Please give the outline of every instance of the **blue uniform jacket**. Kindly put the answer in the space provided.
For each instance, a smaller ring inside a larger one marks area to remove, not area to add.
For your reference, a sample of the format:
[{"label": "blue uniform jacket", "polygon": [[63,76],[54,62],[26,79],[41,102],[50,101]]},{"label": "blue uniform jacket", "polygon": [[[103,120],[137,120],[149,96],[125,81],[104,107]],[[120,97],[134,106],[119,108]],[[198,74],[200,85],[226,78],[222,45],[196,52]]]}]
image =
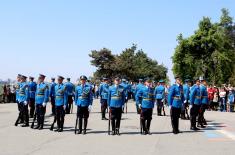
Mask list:
[{"label": "blue uniform jacket", "polygon": [[202,85],[200,86],[201,96],[201,103],[204,104],[208,104],[208,92],[206,86]]},{"label": "blue uniform jacket", "polygon": [[77,106],[86,107],[90,105],[92,105],[93,100],[92,89],[91,85],[89,84],[85,84],[84,86],[80,85],[77,86],[75,90],[75,103]]},{"label": "blue uniform jacket", "polygon": [[155,98],[154,92],[154,88],[149,87],[145,86],[143,87],[137,92],[136,97],[136,101],[141,104],[141,107],[144,108],[154,108]]},{"label": "blue uniform jacket", "polygon": [[184,100],[183,88],[182,85],[179,85],[176,84],[172,85],[169,91],[168,98],[168,104],[173,107],[177,108],[181,108],[182,106],[182,104]]},{"label": "blue uniform jacket", "polygon": [[187,100],[189,100],[190,89],[188,85],[189,84],[184,84],[183,87],[183,91],[185,100],[189,101]]},{"label": "blue uniform jacket", "polygon": [[125,96],[124,87],[121,85],[113,85],[109,87],[108,100],[108,106],[112,108],[112,107],[117,108],[119,108],[123,106],[125,102]]},{"label": "blue uniform jacket", "polygon": [[65,84],[67,91],[68,95],[70,96],[74,96],[75,86],[70,82],[66,82]]},{"label": "blue uniform jacket", "polygon": [[30,81],[28,84],[29,88],[28,86],[29,90],[29,98],[34,99],[35,99],[35,95],[37,87],[37,86],[36,82],[34,82]]},{"label": "blue uniform jacket", "polygon": [[128,84],[124,82],[123,82],[119,85],[123,86],[124,90],[125,97],[128,97]]},{"label": "blue uniform jacket", "polygon": [[108,99],[109,85],[105,83],[103,83],[99,88],[99,94],[101,97],[101,99]]},{"label": "blue uniform jacket", "polygon": [[195,85],[191,88],[190,97],[190,104],[200,105],[201,103],[201,95],[200,86],[196,85]]},{"label": "blue uniform jacket", "polygon": [[[141,88],[145,86],[141,83],[140,83],[136,86],[135,93],[135,97],[136,99],[136,95]],[[139,104],[141,103],[138,103],[136,100],[136,104]],[[140,101],[140,100],[139,99],[139,101]]]},{"label": "blue uniform jacket", "polygon": [[235,99],[235,92],[234,91],[230,91],[228,95],[229,103],[232,104],[234,103]]},{"label": "blue uniform jacket", "polygon": [[36,104],[41,104],[45,102],[46,103],[48,102],[49,98],[49,87],[46,83],[42,82],[44,83],[37,84],[36,96],[35,101]]},{"label": "blue uniform jacket", "polygon": [[28,85],[26,82],[22,82],[20,85],[20,88],[18,94],[19,92],[18,96],[18,100],[20,104],[21,103],[25,101],[28,101],[29,100],[29,96]]},{"label": "blue uniform jacket", "polygon": [[165,87],[162,85],[160,85],[156,87],[155,90],[154,94],[156,99],[161,99],[161,100],[165,98]]},{"label": "blue uniform jacket", "polygon": [[51,85],[50,86],[49,93],[50,97],[56,97],[54,96],[55,94],[55,88],[56,84],[57,83],[53,82],[49,84]]},{"label": "blue uniform jacket", "polygon": [[67,88],[63,83],[61,84],[57,84],[55,87],[55,95],[54,93],[55,99],[55,104],[56,106],[67,105],[67,101],[68,97],[67,92]]}]

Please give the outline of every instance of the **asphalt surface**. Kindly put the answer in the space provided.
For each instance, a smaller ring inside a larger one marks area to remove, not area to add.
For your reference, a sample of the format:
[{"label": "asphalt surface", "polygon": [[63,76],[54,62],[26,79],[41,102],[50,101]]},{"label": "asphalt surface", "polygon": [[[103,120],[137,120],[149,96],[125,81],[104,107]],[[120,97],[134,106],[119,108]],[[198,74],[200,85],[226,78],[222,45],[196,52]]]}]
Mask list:
[{"label": "asphalt surface", "polygon": [[123,119],[121,123],[120,136],[109,136],[107,132],[108,126],[108,121],[101,120],[100,107],[99,100],[94,100],[92,111],[89,118],[87,135],[74,135],[74,128],[76,116],[76,108],[74,105],[74,113],[65,116],[64,132],[60,133],[48,130],[49,129],[54,117],[49,116],[51,110],[48,104],[45,122],[45,129],[40,131],[29,128],[24,128],[20,126],[15,127],[14,124],[18,114],[17,109],[17,105],[12,103],[6,104],[0,104],[0,155],[52,155],[56,154],[81,155],[147,155],[154,155],[158,154],[163,155],[213,155],[234,155],[235,151],[235,113],[227,113],[206,111],[205,117],[208,121],[208,127],[197,132],[190,131],[190,122],[187,120],[180,120],[180,129],[182,133],[175,135],[171,132],[172,130],[170,122],[169,111],[166,106],[166,112],[167,116],[156,116],[156,108],[155,106],[151,129],[152,135],[140,135],[139,122],[139,115],[136,114],[134,102],[130,101],[128,104],[128,113],[123,115]]}]

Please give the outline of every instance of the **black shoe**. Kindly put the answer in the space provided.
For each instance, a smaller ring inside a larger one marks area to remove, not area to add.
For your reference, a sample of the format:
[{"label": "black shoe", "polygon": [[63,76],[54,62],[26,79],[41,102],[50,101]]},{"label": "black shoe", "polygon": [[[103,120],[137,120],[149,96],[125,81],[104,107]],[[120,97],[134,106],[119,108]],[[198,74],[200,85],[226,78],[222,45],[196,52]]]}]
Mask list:
[{"label": "black shoe", "polygon": [[207,128],[202,124],[201,123],[200,128]]},{"label": "black shoe", "polygon": [[43,126],[41,126],[37,129],[39,130],[43,130]]},{"label": "black shoe", "polygon": [[120,129],[116,129],[116,135],[120,135],[119,130]]},{"label": "black shoe", "polygon": [[116,135],[115,131],[112,131],[111,135]]},{"label": "black shoe", "polygon": [[190,127],[192,128],[190,129],[195,131],[200,130],[199,128],[195,127]]},{"label": "black shoe", "polygon": [[34,116],[32,115],[28,118],[34,118]]},{"label": "black shoe", "polygon": [[57,132],[61,129],[58,128],[53,131],[56,132]]},{"label": "black shoe", "polygon": [[59,130],[58,128],[58,132],[63,132],[63,129],[61,127]]},{"label": "black shoe", "polygon": [[82,132],[82,130],[79,130],[77,134],[81,134]]},{"label": "black shoe", "polygon": [[20,120],[20,124],[24,123],[24,121],[22,120]]},{"label": "black shoe", "polygon": [[103,120],[109,120],[105,117],[103,118],[101,119]]},{"label": "black shoe", "polygon": [[17,126],[18,126],[18,121],[16,121],[14,125]]},{"label": "black shoe", "polygon": [[86,129],[83,130],[83,135],[86,135]]},{"label": "black shoe", "polygon": [[40,126],[38,125],[33,129],[39,129]]},{"label": "black shoe", "polygon": [[26,124],[24,124],[20,127],[29,127],[29,124],[27,122]]}]

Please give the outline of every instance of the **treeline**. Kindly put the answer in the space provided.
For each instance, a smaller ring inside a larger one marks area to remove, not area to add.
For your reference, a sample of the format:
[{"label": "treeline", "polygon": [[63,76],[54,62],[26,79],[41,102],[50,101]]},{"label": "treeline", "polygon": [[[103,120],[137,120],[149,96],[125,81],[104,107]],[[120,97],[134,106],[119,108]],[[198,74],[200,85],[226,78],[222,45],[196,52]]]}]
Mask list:
[{"label": "treeline", "polygon": [[130,48],[127,48],[117,55],[113,54],[111,50],[105,48],[98,50],[93,50],[92,49],[91,54],[88,55],[92,58],[91,63],[91,64],[97,68],[96,72],[94,74],[94,78],[96,79],[100,79],[103,77],[107,77],[112,78],[116,76],[121,76],[119,77],[125,78],[132,81],[136,81],[140,78],[143,78],[148,77],[154,79],[152,80],[156,80],[163,79],[168,80],[167,75],[167,68],[162,64],[157,64],[159,63],[155,60],[147,56],[147,54],[141,49],[137,49],[137,45],[133,44]]},{"label": "treeline", "polygon": [[230,83],[235,85],[235,25],[231,16],[229,16],[229,11],[226,9],[222,9],[222,14],[219,22],[213,23],[209,17],[204,17],[199,23],[199,27],[192,36],[185,38],[180,34],[177,39],[178,43],[177,47],[175,48],[175,52],[172,58],[173,64],[173,73],[183,77],[183,79],[189,78],[193,78],[201,76],[205,78],[212,84],[217,84]]}]

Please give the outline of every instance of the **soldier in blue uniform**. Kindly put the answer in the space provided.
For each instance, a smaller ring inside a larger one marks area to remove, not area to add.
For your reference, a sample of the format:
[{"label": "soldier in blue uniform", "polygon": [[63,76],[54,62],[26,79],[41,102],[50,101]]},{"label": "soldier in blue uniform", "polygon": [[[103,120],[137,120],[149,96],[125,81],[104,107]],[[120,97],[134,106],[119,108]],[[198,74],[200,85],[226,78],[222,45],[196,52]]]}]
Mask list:
[{"label": "soldier in blue uniform", "polygon": [[158,116],[162,116],[162,109],[164,105],[163,104],[165,97],[165,91],[164,80],[160,80],[159,83],[159,85],[155,88],[155,92],[154,92],[157,103],[157,112]]},{"label": "soldier in blue uniform", "polygon": [[79,130],[78,134],[81,134],[82,132],[82,128],[83,118],[84,120],[84,127],[83,134],[86,134],[87,125],[88,123],[89,113],[91,110],[92,105],[93,101],[93,99],[92,88],[90,84],[86,83],[87,79],[87,77],[83,75],[80,77],[80,81],[81,85],[78,85],[75,90],[75,103],[77,106],[77,117],[79,120]]},{"label": "soldier in blue uniform", "polygon": [[183,88],[183,86],[181,84],[181,78],[177,76],[174,78],[176,79],[176,83],[171,86],[168,96],[168,103],[170,107],[171,121],[172,126],[174,135],[175,134],[178,134],[180,132],[179,129],[179,120],[181,112],[182,105],[184,101]]},{"label": "soldier in blue uniform", "polygon": [[54,93],[55,99],[55,109],[56,113],[57,129],[54,131],[62,132],[63,130],[64,124],[65,110],[67,106],[67,98],[68,100],[67,88],[65,84],[63,84],[64,77],[60,76],[58,76],[58,83],[55,87],[55,95]]},{"label": "soldier in blue uniform", "polygon": [[[129,87],[127,83],[127,80],[126,79],[122,79],[122,81],[120,85],[122,85],[124,89],[125,99],[126,108],[126,112],[127,112],[127,108],[128,96],[128,91]],[[123,108],[122,113],[124,113],[124,104],[122,108],[122,110]]]},{"label": "soldier in blue uniform", "polygon": [[190,114],[191,128],[189,129],[194,130],[198,130],[200,129],[196,127],[196,119],[198,115],[200,109],[201,103],[201,97],[200,82],[199,78],[195,80],[195,85],[191,88],[190,97],[190,106],[191,108],[190,110]]},{"label": "soldier in blue uniform", "polygon": [[[183,86],[184,98],[185,98],[182,108],[181,115],[181,119],[190,119],[189,118],[188,112],[189,102],[190,87],[190,81],[191,80],[187,79],[186,78],[185,83]],[[187,118],[186,118],[185,113],[187,116]]]},{"label": "soldier in blue uniform", "polygon": [[34,83],[34,77],[31,77],[30,75],[29,80],[30,80],[28,84],[29,88],[29,100],[30,114],[30,118],[33,118],[35,110],[35,94],[37,85],[35,81]]},{"label": "soldier in blue uniform", "polygon": [[20,88],[18,94],[18,101],[21,107],[22,117],[23,115],[24,125],[23,123],[22,127],[28,127],[29,125],[29,115],[28,106],[29,96],[28,85],[26,81],[27,77],[23,75],[21,75],[21,81]]},{"label": "soldier in blue uniform", "polygon": [[99,90],[99,96],[101,97],[100,100],[101,106],[101,110],[102,120],[108,120],[105,116],[106,111],[108,104],[108,97],[109,87],[108,80],[109,82],[108,78],[103,78],[103,83],[100,85]]},{"label": "soldier in blue uniform", "polygon": [[74,95],[75,87],[70,81],[70,78],[67,78],[67,82],[65,83],[68,95],[67,103],[68,101],[66,109],[66,114],[70,114],[71,112],[71,108],[73,103],[73,99]]},{"label": "soldier in blue uniform", "polygon": [[37,126],[33,129],[37,129],[42,130],[44,125],[44,120],[46,109],[46,105],[49,99],[49,87],[44,81],[46,76],[42,74],[39,74],[38,82],[36,92],[36,99],[35,97],[36,108],[37,122]]},{"label": "soldier in blue uniform", "polygon": [[120,83],[121,81],[119,77],[116,77],[114,81],[114,85],[110,86],[109,88],[108,99],[108,103],[111,120],[112,130],[112,135],[120,135],[119,131],[120,127],[120,125],[122,114],[122,107],[123,107],[125,103],[125,99],[126,97],[124,88]]},{"label": "soldier in blue uniform", "polygon": [[17,81],[16,85],[14,86],[16,91],[16,102],[18,107],[19,115],[17,118],[16,123],[15,121],[15,125],[16,127],[19,123],[23,123],[23,116],[21,111],[23,110],[21,110],[22,108],[21,104],[19,104],[19,92],[21,81],[21,74],[18,74],[16,79]]},{"label": "soldier in blue uniform", "polygon": [[[143,79],[139,79],[139,82],[136,87],[135,92],[135,97],[136,99],[136,95],[140,89],[144,86],[143,81]],[[137,114],[140,114],[139,104],[142,102],[140,98],[138,102],[136,100],[136,106]]]},{"label": "soldier in blue uniform", "polygon": [[52,115],[55,115],[55,95],[54,97],[55,93],[55,89],[56,83],[55,82],[55,78],[51,78],[51,82],[49,86],[49,94],[51,102],[51,105]]},{"label": "soldier in blue uniform", "polygon": [[208,99],[207,84],[206,80],[204,78],[203,80],[202,78],[200,87],[201,95],[201,106],[199,111],[198,122],[198,127],[200,126],[201,128],[205,128],[204,124],[205,125],[207,125],[206,121],[204,117],[205,110],[207,109],[209,101]]},{"label": "soldier in blue uniform", "polygon": [[141,123],[143,128],[144,134],[150,134],[150,128],[152,117],[153,110],[155,101],[154,88],[151,87],[151,81],[150,79],[146,79],[145,82],[145,86],[141,87],[139,91],[137,92],[136,97],[136,101],[141,104],[139,104],[139,108],[141,109]]}]

